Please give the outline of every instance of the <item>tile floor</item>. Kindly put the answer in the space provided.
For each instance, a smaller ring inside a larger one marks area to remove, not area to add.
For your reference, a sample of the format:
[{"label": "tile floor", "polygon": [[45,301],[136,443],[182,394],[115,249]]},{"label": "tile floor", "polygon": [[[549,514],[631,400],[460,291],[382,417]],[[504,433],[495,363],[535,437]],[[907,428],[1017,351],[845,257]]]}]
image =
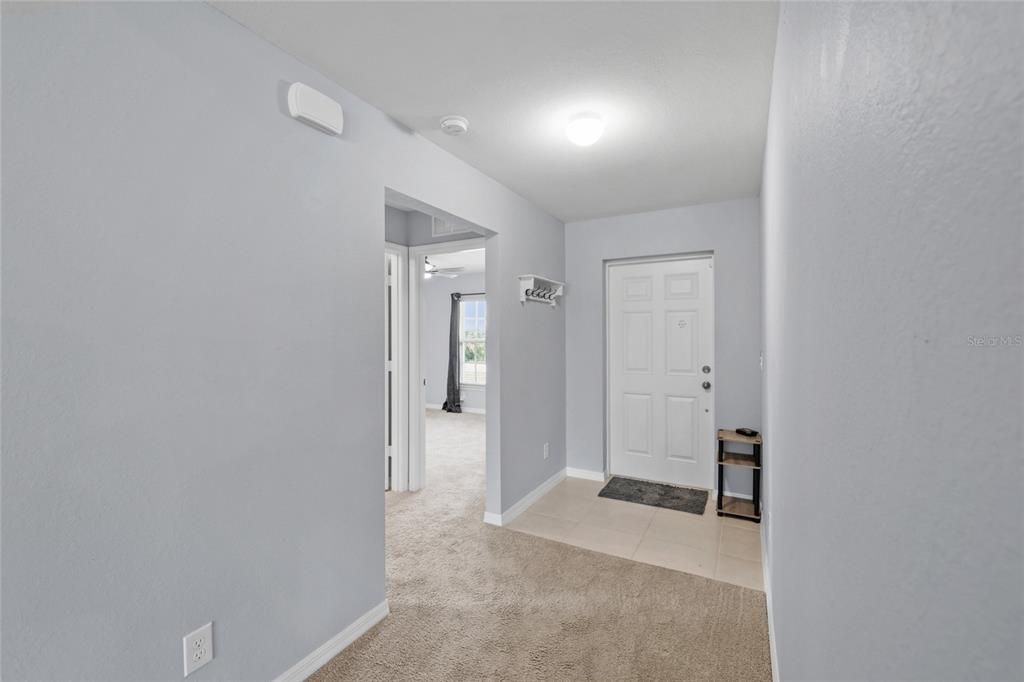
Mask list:
[{"label": "tile floor", "polygon": [[532,505],[509,525],[510,529],[608,554],[698,575],[763,591],[760,538],[760,525],[749,521],[717,516],[714,497],[710,496],[703,516],[597,497],[604,484],[596,481],[568,478]]}]

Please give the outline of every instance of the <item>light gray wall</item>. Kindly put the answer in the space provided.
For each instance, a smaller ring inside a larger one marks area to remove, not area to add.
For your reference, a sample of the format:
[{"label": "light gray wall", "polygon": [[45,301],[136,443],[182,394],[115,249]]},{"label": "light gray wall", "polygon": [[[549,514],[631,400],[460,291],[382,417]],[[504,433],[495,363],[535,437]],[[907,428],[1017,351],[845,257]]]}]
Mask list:
[{"label": "light gray wall", "polygon": [[409,235],[408,212],[389,206],[385,206],[385,241],[393,244],[409,246]]},{"label": "light gray wall", "polygon": [[[565,258],[563,229],[558,225],[558,245],[551,242],[552,228],[537,217],[515,223],[517,239],[500,234],[487,240],[486,273],[488,300],[488,343],[487,436],[490,456],[491,437],[500,437],[501,466],[500,509],[506,511],[540,484],[566,467],[565,444],[565,307],[536,303],[520,304],[517,275],[532,273],[564,281]],[[500,357],[500,373],[496,376],[489,371]],[[514,365],[505,363],[505,354],[511,354],[518,360]],[[543,460],[544,443],[551,445],[549,459]],[[492,496],[488,494],[488,511],[492,511]]]},{"label": "light gray wall", "polygon": [[1024,334],[1022,242],[1024,219],[1024,6],[1017,4],[874,3],[870,4],[787,3],[782,5],[769,128],[764,191],[765,299],[765,424],[768,485],[769,583],[781,680],[1010,680],[1021,676],[1024,612],[1022,415],[1024,348],[1020,345],[972,346],[971,336]]},{"label": "light gray wall", "polygon": [[432,230],[433,217],[424,213],[414,210],[405,210],[390,206],[386,206],[385,221],[385,241],[395,244],[407,246],[417,246],[463,240],[480,236],[488,236],[478,232],[464,232],[452,235],[440,236],[434,236]]},{"label": "light gray wall", "polygon": [[[566,307],[567,466],[603,472],[605,459],[605,361],[604,268],[607,260],[713,250],[715,258],[716,357],[716,418],[719,427],[750,426],[760,428],[761,402],[759,356],[761,315],[760,248],[760,208],[757,198],[753,198],[571,223],[566,225]],[[726,490],[750,493],[751,482],[748,471],[727,472]]]},{"label": "light gray wall", "polygon": [[[423,281],[422,291],[421,344],[423,374],[427,381],[426,390],[426,403],[440,406],[446,400],[451,299],[451,292],[485,292],[485,273],[467,273],[453,279],[436,277]],[[486,402],[484,387],[469,387],[462,390],[463,407],[484,410]]]},{"label": "light gray wall", "polygon": [[464,232],[456,234],[443,236],[434,236],[432,232],[433,217],[418,211],[408,211],[407,216],[408,246],[417,246],[463,240],[480,236],[476,233],[470,233]]},{"label": "light gray wall", "polygon": [[[181,636],[212,618],[217,656],[194,679],[268,679],[280,674],[385,598],[381,382],[383,308],[366,284],[380,281],[385,185],[496,231],[487,257],[493,321],[509,338],[492,340],[493,387],[517,397],[530,387],[531,401],[505,400],[500,422],[489,413],[488,505],[511,504],[564,463],[564,321],[560,310],[523,310],[515,297],[515,274],[536,271],[562,275],[564,236],[561,224],[497,183],[418,136],[206,5],[185,3],[86,4],[32,7],[2,4],[3,179],[2,346],[2,678],[7,679],[181,679]],[[287,116],[285,91],[300,80],[339,100],[345,109],[346,133],[335,139]],[[530,456],[544,439],[552,442],[552,460]],[[527,339],[541,342],[552,351],[539,361]]]}]

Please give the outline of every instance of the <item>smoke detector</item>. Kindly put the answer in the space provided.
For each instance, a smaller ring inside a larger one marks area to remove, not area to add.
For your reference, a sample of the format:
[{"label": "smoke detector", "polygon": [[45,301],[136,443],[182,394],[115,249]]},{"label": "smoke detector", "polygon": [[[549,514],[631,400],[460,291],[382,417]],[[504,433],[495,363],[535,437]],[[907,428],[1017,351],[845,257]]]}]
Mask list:
[{"label": "smoke detector", "polygon": [[468,119],[462,116],[452,115],[441,117],[440,122],[441,130],[448,135],[457,136],[465,135],[468,131],[469,125]]}]

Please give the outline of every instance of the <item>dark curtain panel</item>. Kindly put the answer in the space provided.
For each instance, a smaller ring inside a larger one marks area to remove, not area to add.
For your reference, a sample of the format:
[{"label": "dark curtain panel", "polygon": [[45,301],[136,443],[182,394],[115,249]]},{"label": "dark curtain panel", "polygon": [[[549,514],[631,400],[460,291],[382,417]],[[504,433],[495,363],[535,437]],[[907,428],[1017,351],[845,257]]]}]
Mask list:
[{"label": "dark curtain panel", "polygon": [[461,404],[459,373],[460,364],[459,349],[460,307],[461,293],[451,293],[451,306],[447,384],[446,399],[442,407],[444,411],[455,413],[462,413]]}]

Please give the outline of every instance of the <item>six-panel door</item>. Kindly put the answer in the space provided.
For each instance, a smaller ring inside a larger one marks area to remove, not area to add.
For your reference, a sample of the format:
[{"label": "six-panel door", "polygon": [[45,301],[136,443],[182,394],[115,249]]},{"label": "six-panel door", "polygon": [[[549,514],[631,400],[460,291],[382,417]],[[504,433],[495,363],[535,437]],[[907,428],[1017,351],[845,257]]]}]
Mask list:
[{"label": "six-panel door", "polygon": [[712,257],[611,265],[608,269],[608,409],[610,469],[612,474],[685,486],[713,489],[713,441],[714,341]]}]

